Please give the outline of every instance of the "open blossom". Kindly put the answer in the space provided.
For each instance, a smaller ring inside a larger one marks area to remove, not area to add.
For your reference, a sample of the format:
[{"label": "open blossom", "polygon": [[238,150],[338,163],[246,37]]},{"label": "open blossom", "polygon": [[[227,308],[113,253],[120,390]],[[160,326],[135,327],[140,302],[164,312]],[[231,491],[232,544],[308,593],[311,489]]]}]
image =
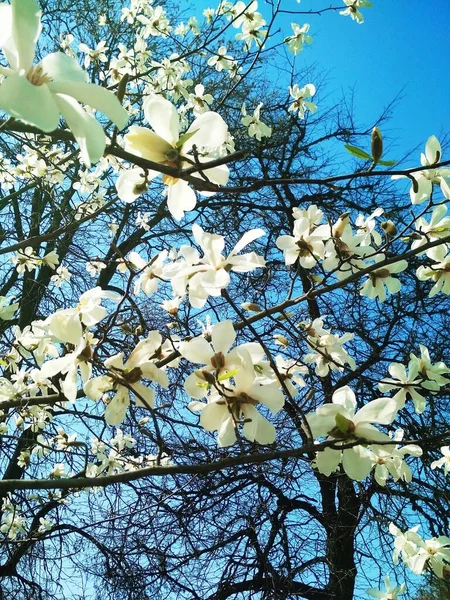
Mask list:
[{"label": "open blossom", "polygon": [[403,562],[416,574],[422,574],[428,567],[440,578],[444,578],[444,569],[447,570],[450,562],[450,538],[443,536],[430,538],[425,540],[417,533],[419,526],[414,527],[404,533],[392,523],[389,525],[389,531],[395,538],[394,544],[395,548],[393,558],[394,564],[397,564],[400,556]]},{"label": "open blossom", "polygon": [[422,265],[418,267],[416,274],[420,281],[425,281],[429,279],[435,282],[428,295],[432,297],[440,292],[450,296],[450,254],[446,245],[441,245],[427,250],[428,257],[435,262],[430,266],[426,266]]},{"label": "open blossom", "polygon": [[315,267],[318,262],[324,258],[325,252],[324,240],[327,240],[330,236],[331,231],[328,225],[323,225],[316,227],[311,225],[310,220],[305,217],[294,220],[293,236],[285,235],[279,236],[276,241],[276,246],[283,251],[285,257],[286,265],[294,264],[297,259],[302,267],[309,269]]},{"label": "open blossom", "polygon": [[[360,289],[360,294],[368,297],[374,299],[378,298],[381,303],[387,298],[386,290],[391,294],[399,293],[401,286],[400,280],[391,276],[403,271],[409,266],[406,260],[400,260],[400,261],[380,267],[381,268],[370,272],[366,281]],[[379,254],[374,257],[375,262],[383,262],[386,258],[383,254]]]},{"label": "open blossom", "polygon": [[13,0],[11,5],[1,4],[0,37],[0,45],[9,63],[10,68],[2,67],[0,72],[6,77],[0,86],[0,108],[11,115],[35,126],[45,132],[56,130],[61,113],[80,146],[83,159],[87,164],[98,161],[103,154],[105,147],[105,135],[103,129],[96,119],[82,108],[78,102],[85,103],[107,115],[120,129],[124,127],[129,116],[113,93],[96,85],[87,83],[88,77],[76,60],[61,52],[52,53],[42,59],[38,65],[33,65],[36,43],[41,31],[41,12],[36,0]]},{"label": "open blossom", "polygon": [[284,43],[286,43],[290,51],[295,55],[299,54],[303,49],[304,44],[309,44],[313,41],[311,35],[307,35],[310,28],[310,24],[305,24],[302,26],[292,22],[291,26],[293,30],[293,35],[289,36],[284,39]]},{"label": "open blossom", "polygon": [[83,334],[83,325],[88,329],[102,320],[107,314],[107,309],[101,305],[102,298],[117,302],[120,297],[117,293],[102,290],[99,286],[84,293],[80,296],[78,305],[74,308],[59,310],[49,317],[46,321],[49,333],[59,340],[73,344],[77,347],[80,342]]},{"label": "open blossom", "polygon": [[249,137],[255,137],[259,141],[261,141],[262,137],[270,137],[272,134],[272,129],[260,120],[260,111],[263,105],[262,102],[257,106],[252,115],[248,115],[246,111],[245,102],[241,108],[241,114],[243,115],[241,119],[241,123],[248,128],[248,133]]},{"label": "open blossom", "polygon": [[[125,149],[131,153],[153,162],[179,169],[212,160],[215,156],[214,150],[223,145],[227,138],[228,129],[224,121],[217,113],[210,111],[205,112],[195,119],[185,134],[180,136],[180,125],[178,112],[174,105],[160,96],[148,98],[144,103],[144,113],[153,130],[138,126],[133,126],[125,137]],[[196,202],[196,194],[186,181],[163,175],[163,182],[168,186],[167,195],[167,205],[170,212],[177,220],[181,220],[186,212],[194,209]],[[211,182],[222,185],[227,184],[229,173],[227,165],[202,170],[202,174]],[[118,193],[126,201],[130,201],[129,185],[124,183],[129,172],[125,171],[119,179],[117,186]],[[135,185],[145,185],[137,178],[139,173],[132,169],[134,192],[139,192]],[[147,174],[147,182],[157,173]],[[127,190],[126,197],[122,190]],[[192,176],[199,177],[195,172]]]},{"label": "open blossom", "polygon": [[323,328],[323,319],[317,318],[313,322],[300,324],[305,330],[307,334],[307,344],[310,352],[303,357],[304,363],[315,363],[315,373],[320,377],[325,377],[332,370],[342,371],[345,364],[348,364],[351,369],[354,369],[356,365],[354,360],[343,347],[344,343],[353,339],[354,335],[350,333],[346,333],[340,337]]},{"label": "open blossom", "polygon": [[[355,394],[347,385],[334,392],[331,403],[320,406],[314,413],[309,413],[306,418],[314,438],[321,438],[326,437],[327,441],[335,441],[337,446],[360,440],[367,442],[388,441],[392,438],[375,428],[372,423],[387,425],[393,422],[398,410],[396,402],[387,398],[379,398],[368,403],[356,412],[357,404]],[[362,480],[368,475],[372,468],[372,462],[370,452],[367,448],[361,445],[355,445],[354,447],[342,449],[327,448],[316,455],[316,465],[320,472],[328,475],[336,470],[341,461],[345,471],[350,478],[357,480]]]},{"label": "open blossom", "polygon": [[343,0],[344,4],[346,4],[347,8],[339,13],[344,16],[349,16],[359,24],[361,24],[364,22],[364,18],[362,14],[359,10],[359,8],[372,7],[372,2],[365,0]]},{"label": "open blossom", "polygon": [[308,110],[312,113],[315,113],[317,109],[317,105],[309,100],[305,100],[308,98],[312,98],[316,92],[316,87],[311,83],[300,88],[297,84],[289,87],[290,94],[294,102],[289,107],[289,112],[297,112],[299,119],[305,119],[305,111]]},{"label": "open blossom", "polygon": [[152,358],[161,345],[162,338],[158,332],[154,331],[149,334],[147,339],[141,341],[132,352],[126,362],[123,361],[123,353],[117,354],[107,359],[104,364],[108,370],[108,374],[90,379],[84,386],[85,393],[91,400],[100,400],[105,392],[112,390],[116,393],[105,410],[105,420],[110,425],[119,425],[125,418],[127,409],[130,404],[130,391],[135,395],[137,407],[153,408],[155,394],[154,390],[141,383],[141,379],[148,379],[156,382],[164,388],[168,388],[168,381],[167,374],[152,362]]},{"label": "open blossom", "polygon": [[[442,151],[440,143],[435,136],[430,136],[426,142],[425,153],[421,153],[421,163],[426,169],[411,173],[407,178],[414,178],[414,183],[410,189],[410,195],[412,204],[420,204],[429,198],[432,192],[434,183],[440,185],[442,192],[447,199],[450,199],[450,186],[448,180],[450,177],[450,168],[446,167],[436,168],[433,166],[442,161]],[[394,175],[391,179],[398,179],[407,177],[403,175]]]},{"label": "open blossom", "polygon": [[397,600],[399,596],[404,594],[406,590],[406,587],[404,583],[398,586],[391,584],[389,575],[386,575],[384,579],[385,591],[381,591],[377,589],[371,588],[366,590],[366,593],[372,597],[376,598],[379,600]]},{"label": "open blossom", "polygon": [[[447,212],[447,207],[443,204],[434,207],[430,221],[428,223],[424,217],[420,217],[416,220],[415,225],[416,232],[411,236],[412,242],[411,249],[419,248],[423,245],[450,235],[450,216],[445,216]],[[434,248],[424,251],[432,259]]]},{"label": "open blossom", "polygon": [[441,468],[445,469],[444,470],[444,474],[447,475],[450,471],[450,446],[444,446],[440,448],[440,450],[443,456],[439,459],[431,463],[431,469]]},{"label": "open blossom", "polygon": [[190,305],[196,308],[204,306],[208,296],[220,296],[222,290],[230,284],[230,271],[245,273],[265,265],[265,259],[254,252],[239,255],[240,251],[247,245],[265,234],[264,230],[256,229],[246,232],[240,240],[226,257],[222,255],[225,244],[225,238],[219,235],[206,232],[199,225],[194,224],[192,229],[195,240],[205,253],[201,259],[196,249],[186,246],[181,248],[181,259],[165,270],[166,277],[171,278],[172,285],[175,295],[184,296],[188,287]]},{"label": "open blossom", "polygon": [[241,362],[236,368],[231,378],[223,380],[218,379],[216,386],[210,393],[207,404],[198,401],[190,402],[189,409],[196,411],[201,411],[200,424],[208,431],[218,431],[218,445],[223,447],[232,445],[237,439],[236,432],[242,424],[242,433],[248,440],[257,442],[261,444],[272,444],[275,440],[276,434],[274,426],[257,410],[256,406],[262,403],[275,415],[284,406],[284,398],[279,388],[279,381],[263,385],[257,381],[253,362],[249,352],[242,348],[237,351]]}]

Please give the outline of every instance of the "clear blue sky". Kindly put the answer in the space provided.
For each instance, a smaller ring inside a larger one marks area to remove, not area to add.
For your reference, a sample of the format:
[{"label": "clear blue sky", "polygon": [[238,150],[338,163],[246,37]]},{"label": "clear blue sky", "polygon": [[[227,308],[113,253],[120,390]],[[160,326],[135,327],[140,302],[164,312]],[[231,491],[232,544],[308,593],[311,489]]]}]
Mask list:
[{"label": "clear blue sky", "polygon": [[[280,21],[284,37],[291,34],[291,21],[299,24],[310,23],[313,40],[296,58],[298,69],[314,65],[325,76],[328,83],[318,94],[319,99],[322,91],[329,103],[353,92],[356,123],[369,127],[383,110],[399,94],[403,95],[394,109],[387,133],[393,146],[388,158],[398,158],[418,146],[422,149],[427,138],[434,134],[441,140],[450,130],[450,86],[449,79],[450,37],[447,30],[450,20],[450,0],[373,0],[373,7],[362,9],[366,21],[361,25],[333,11],[326,12],[320,16],[311,14],[284,14]],[[331,6],[346,8],[341,0],[301,0],[299,5],[296,0],[282,0],[281,8],[288,11],[312,11]],[[200,17],[204,8],[218,6],[218,0],[192,0],[193,13]],[[272,9],[266,0],[259,0],[258,10],[268,19]]]}]

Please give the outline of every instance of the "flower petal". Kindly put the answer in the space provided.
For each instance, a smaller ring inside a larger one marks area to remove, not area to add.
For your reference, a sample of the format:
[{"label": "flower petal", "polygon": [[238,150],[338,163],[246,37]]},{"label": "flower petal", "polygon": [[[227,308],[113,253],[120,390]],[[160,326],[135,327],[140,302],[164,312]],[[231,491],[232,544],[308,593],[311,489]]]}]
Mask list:
[{"label": "flower petal", "polygon": [[179,119],[177,110],[172,103],[160,96],[155,96],[148,99],[144,102],[143,107],[145,117],[156,134],[172,146],[175,146],[179,138]]},{"label": "flower petal", "polygon": [[26,71],[32,66],[35,53],[35,46],[41,32],[41,12],[36,0],[12,0],[12,35],[17,51],[18,59],[18,63],[17,67],[19,70],[23,69]]},{"label": "flower petal", "polygon": [[161,163],[167,162],[167,153],[174,148],[169,143],[157,134],[144,127],[133,126],[129,128],[129,133],[125,135],[125,149],[126,151],[151,161]]},{"label": "flower petal", "polygon": [[199,149],[204,147],[209,148],[217,147],[223,145],[227,139],[228,127],[220,115],[212,111],[208,111],[200,115],[190,126],[187,133],[195,132],[183,145],[181,151],[183,155],[187,155],[192,149],[194,145]]},{"label": "flower petal", "polygon": [[40,63],[45,74],[49,76],[55,82],[67,81],[80,82],[88,82],[88,75],[86,71],[84,71],[75,59],[70,57],[62,52],[54,52],[43,58]]},{"label": "flower petal", "polygon": [[57,128],[59,121],[59,111],[55,98],[50,91],[47,85],[36,86],[30,83],[24,75],[14,73],[6,78],[0,86],[0,108],[9,114],[38,128],[45,132],[51,132]]},{"label": "flower petal", "polygon": [[59,94],[54,96],[58,106],[79,145],[83,161],[88,166],[97,162],[103,156],[106,145],[105,134],[100,124],[93,116],[89,114],[71,97]]},{"label": "flower petal", "polygon": [[115,94],[108,90],[98,85],[76,81],[71,81],[66,80],[62,81],[54,81],[48,85],[53,92],[62,94],[73,97],[79,102],[84,103],[101,112],[107,116],[119,129],[123,129],[128,121],[128,112],[123,108]]}]

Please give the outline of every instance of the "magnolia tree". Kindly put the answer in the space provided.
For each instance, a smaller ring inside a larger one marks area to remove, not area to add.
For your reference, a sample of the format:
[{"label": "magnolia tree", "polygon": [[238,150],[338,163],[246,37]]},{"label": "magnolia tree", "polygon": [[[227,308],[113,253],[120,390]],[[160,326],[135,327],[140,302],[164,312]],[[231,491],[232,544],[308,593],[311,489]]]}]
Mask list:
[{"label": "magnolia tree", "polygon": [[448,408],[450,374],[447,338],[450,285],[450,216],[446,216],[450,176],[439,141],[431,131],[421,154],[405,170],[383,156],[383,116],[367,129],[357,129],[351,110],[321,104],[319,75],[295,70],[303,47],[313,43],[313,18],[326,10],[361,25],[370,2],[355,0],[306,14],[291,1],[292,30],[279,34],[284,23],[281,2],[228,2],[194,13],[166,3],[132,0],[130,5],[103,0],[87,8],[82,2],[15,0],[0,6],[1,197],[0,381],[1,449],[0,513],[2,598],[180,598],[192,600],[238,598],[332,600],[413,598],[423,574],[444,584],[450,565],[446,477],[450,467]]}]

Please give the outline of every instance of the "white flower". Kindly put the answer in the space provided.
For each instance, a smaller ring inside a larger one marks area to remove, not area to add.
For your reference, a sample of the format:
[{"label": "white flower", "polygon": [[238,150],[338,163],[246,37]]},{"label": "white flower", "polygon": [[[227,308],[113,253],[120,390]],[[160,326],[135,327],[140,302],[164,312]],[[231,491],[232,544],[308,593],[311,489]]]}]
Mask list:
[{"label": "white flower", "polygon": [[[225,380],[221,390],[214,389],[208,399],[208,404],[196,401],[189,404],[190,410],[201,411],[200,424],[208,431],[218,431],[217,445],[224,447],[232,445],[237,439],[236,432],[241,424],[244,437],[251,441],[255,441],[261,444],[272,444],[275,440],[276,434],[274,426],[261,415],[256,408],[259,403],[264,404],[274,415],[284,406],[284,399],[279,387],[279,382],[263,385],[256,381],[255,371],[250,354],[244,348],[237,351],[242,365],[233,373],[234,385],[229,378]],[[219,378],[217,387],[221,386]]]},{"label": "white flower", "polygon": [[302,26],[291,22],[291,26],[293,30],[293,35],[285,38],[284,41],[287,45],[289,49],[294,55],[298,55],[303,49],[303,44],[310,44],[312,41],[312,37],[307,34],[310,28],[310,24],[305,24]]},{"label": "white flower", "polygon": [[433,469],[440,468],[444,468],[444,474],[447,475],[450,471],[450,446],[444,446],[440,448],[442,454],[442,458],[432,462],[430,467]]},{"label": "white flower", "polygon": [[243,116],[241,119],[241,123],[246,127],[248,127],[248,133],[249,137],[255,137],[259,141],[261,141],[262,137],[270,137],[272,134],[272,129],[260,120],[260,111],[263,104],[261,103],[257,106],[252,116],[246,114],[245,102],[241,108],[241,113]]},{"label": "white flower", "polygon": [[[354,392],[347,385],[335,391],[332,397],[332,403],[320,406],[314,413],[309,413],[306,418],[314,438],[326,437],[327,441],[335,440],[337,446],[348,444],[349,442],[361,440],[367,442],[387,441],[391,439],[372,425],[374,423],[386,425],[392,423],[397,413],[398,409],[396,401],[386,398],[381,398],[371,401],[355,413],[357,404]],[[328,448],[322,452],[318,452],[316,458],[316,465],[320,472],[328,475],[336,469],[342,460],[343,468],[349,477],[356,480],[362,480],[368,475],[372,468],[370,451],[362,445],[358,445],[343,450]]]},{"label": "white flower", "polygon": [[13,318],[15,311],[19,308],[19,303],[15,303],[9,304],[9,298],[4,296],[0,296],[0,320],[10,320]]},{"label": "white flower", "polygon": [[[366,281],[360,289],[360,294],[368,297],[374,299],[378,298],[382,303],[386,298],[386,288],[391,295],[399,292],[401,288],[401,283],[399,279],[392,277],[392,274],[396,274],[402,272],[409,266],[406,260],[400,260],[400,261],[387,265],[370,272]],[[387,258],[382,254],[378,254],[374,257],[375,263],[382,262]]]},{"label": "white flower", "polygon": [[291,112],[297,112],[300,119],[305,119],[305,111],[308,110],[312,113],[315,113],[317,109],[317,105],[310,101],[306,100],[306,98],[310,98],[314,96],[316,92],[315,86],[311,83],[300,88],[297,84],[289,87],[290,94],[294,101],[290,106],[288,110]]},{"label": "white flower", "polygon": [[366,593],[375,598],[382,600],[397,600],[400,595],[403,595],[406,589],[406,587],[404,583],[398,586],[395,586],[391,584],[389,575],[386,575],[384,579],[385,590],[384,592],[377,589],[370,588],[366,590]]},{"label": "white flower", "polygon": [[11,115],[35,126],[45,132],[51,132],[58,127],[59,119],[62,114],[78,143],[85,163],[97,162],[103,154],[105,147],[105,135],[103,129],[96,119],[81,108],[79,102],[85,103],[107,115],[120,129],[124,127],[129,116],[113,93],[103,88],[86,82],[88,77],[76,60],[61,52],[52,53],[42,59],[38,65],[33,65],[36,43],[41,31],[41,13],[36,0],[12,0],[11,5],[1,4],[0,37],[0,45],[10,65],[10,68],[1,67],[1,73],[6,77],[0,86],[0,108]]},{"label": "white flower", "polygon": [[[421,164],[425,167],[430,167],[422,171],[413,172],[409,177],[415,180],[414,184],[410,187],[410,195],[412,204],[420,204],[429,198],[432,192],[434,184],[439,184],[442,192],[447,199],[450,199],[450,187],[447,180],[450,176],[450,168],[443,168],[437,169],[433,166],[442,161],[442,150],[439,142],[435,136],[430,136],[426,142],[425,153],[421,153]],[[394,175],[391,179],[398,179],[407,177],[403,175]]]},{"label": "white flower", "polygon": [[344,16],[349,16],[359,24],[363,24],[364,20],[362,13],[357,9],[365,7],[372,7],[372,2],[365,0],[343,0],[344,4],[345,4],[349,7],[339,13]]},{"label": "white flower", "polygon": [[[204,162],[213,159],[212,150],[223,145],[226,141],[228,129],[224,121],[217,113],[209,111],[202,114],[193,122],[185,134],[180,137],[180,126],[178,112],[174,105],[160,96],[156,96],[145,100],[144,105],[144,113],[153,130],[137,126],[133,126],[125,137],[125,150],[151,161],[177,168],[189,167],[196,162]],[[163,175],[163,182],[168,185],[167,204],[170,212],[178,220],[182,219],[186,211],[193,210],[196,204],[196,195],[186,181]],[[224,186],[228,182],[229,171],[225,164],[217,167],[203,170],[202,173],[208,180]],[[118,194],[122,193],[118,187]]]},{"label": "white flower", "polygon": [[224,237],[206,232],[199,225],[194,224],[192,229],[195,240],[203,250],[204,255],[201,259],[195,249],[185,246],[182,249],[185,258],[178,263],[174,263],[172,274],[166,269],[166,276],[171,278],[174,294],[184,296],[188,287],[191,306],[198,308],[204,306],[209,295],[220,296],[221,290],[226,288],[230,282],[230,271],[245,273],[265,265],[265,259],[252,252],[241,255],[237,254],[247,245],[265,234],[264,230],[256,229],[246,232],[228,255],[224,257],[222,253],[225,243]]},{"label": "white flower", "polygon": [[156,366],[151,360],[161,345],[161,335],[156,331],[152,331],[147,338],[138,343],[124,364],[122,352],[107,359],[104,364],[108,370],[108,375],[103,375],[89,380],[84,386],[85,393],[91,400],[100,400],[106,391],[113,389],[116,393],[105,410],[105,420],[110,425],[119,425],[125,418],[130,401],[130,391],[136,396],[136,406],[152,409],[154,405],[154,390],[141,383],[141,379],[149,379],[156,382],[164,388],[168,388],[168,381],[167,374]]},{"label": "white flower", "polygon": [[416,272],[416,274],[419,280],[424,281],[430,279],[435,282],[428,295],[432,297],[440,292],[450,296],[450,253],[447,253],[448,250],[446,245],[439,245],[441,246],[434,247],[427,251],[427,256],[435,262],[430,267],[426,266],[419,266]]}]

